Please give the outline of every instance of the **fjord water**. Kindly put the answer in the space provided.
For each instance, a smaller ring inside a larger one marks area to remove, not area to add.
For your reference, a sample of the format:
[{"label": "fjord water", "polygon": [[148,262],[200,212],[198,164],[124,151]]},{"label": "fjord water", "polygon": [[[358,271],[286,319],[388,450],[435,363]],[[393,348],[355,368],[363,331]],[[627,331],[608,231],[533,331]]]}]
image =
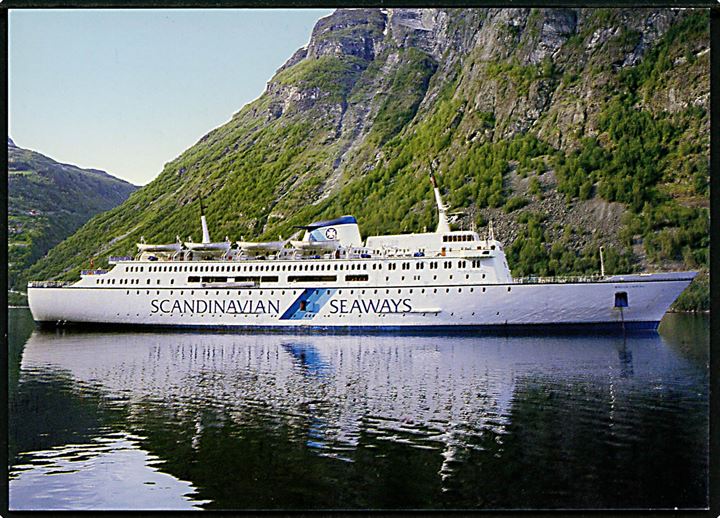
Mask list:
[{"label": "fjord water", "polygon": [[35,329],[28,310],[11,308],[9,351],[9,493],[11,509],[153,509],[550,508],[704,508],[708,502],[708,369],[709,317],[669,313],[657,334],[618,336],[567,335],[543,336],[449,336],[281,334],[49,331]]}]

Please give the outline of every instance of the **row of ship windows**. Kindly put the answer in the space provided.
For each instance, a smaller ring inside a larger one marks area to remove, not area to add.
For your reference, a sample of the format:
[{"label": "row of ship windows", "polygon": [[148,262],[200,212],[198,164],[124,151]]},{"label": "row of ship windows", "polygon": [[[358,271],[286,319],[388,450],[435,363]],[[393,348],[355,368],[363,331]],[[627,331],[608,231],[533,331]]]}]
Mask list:
[{"label": "row of ship windows", "polygon": [[[348,265],[340,264],[322,264],[284,265],[254,265],[212,266],[208,265],[196,266],[148,266],[148,273],[206,272],[224,272],[228,273],[235,272],[262,271],[319,271],[342,270],[368,270],[367,264],[352,264]],[[438,269],[440,262],[436,261],[424,262],[419,261],[415,263],[415,269],[424,269],[426,263],[429,269]],[[144,273],[144,266],[130,266],[125,270],[130,273]],[[469,266],[473,268],[481,268],[481,260],[472,260]],[[453,268],[453,261],[442,261],[442,268],[449,269]],[[462,260],[457,262],[457,268],[467,268],[468,261]],[[411,268],[411,262],[403,262],[400,269],[407,270]],[[382,263],[372,263],[372,270],[382,270]],[[389,263],[388,270],[397,270],[398,263]]]},{"label": "row of ship windows", "polygon": [[[472,235],[444,235],[443,238],[443,242],[455,242],[474,241],[474,236]],[[494,244],[493,247],[494,249]]]},{"label": "row of ship windows", "polygon": [[[202,290],[183,290],[179,290],[179,295],[184,295],[186,291],[191,295],[202,294]],[[355,290],[351,289],[352,290],[347,290],[351,296],[356,292],[363,295],[372,290]],[[410,294],[414,294],[414,289],[410,288],[408,289],[397,289],[398,294],[406,293]],[[225,295],[241,295],[243,291],[232,292],[227,290]],[[430,289],[423,288],[418,291],[422,294],[430,293]],[[452,288],[453,291],[457,290],[457,293],[463,293],[463,288]],[[465,291],[474,294],[475,288],[472,287]],[[374,289],[372,294],[377,294],[383,290]],[[278,290],[279,294],[284,295],[286,294],[286,290]],[[215,295],[220,295],[221,290],[213,290]],[[210,295],[210,290],[204,290],[204,295]],[[269,295],[275,295],[275,290],[269,290]],[[445,288],[445,293],[450,293],[452,289],[448,288]],[[390,294],[392,290],[388,289],[385,289],[385,294]],[[486,287],[483,287],[477,291],[486,292]],[[434,294],[438,292],[438,288],[433,288],[432,291]],[[256,294],[259,296],[263,295],[263,290],[261,290]],[[343,294],[343,290],[341,289],[337,291],[339,295]],[[252,291],[246,292],[249,296],[254,295]],[[145,294],[149,295],[152,290],[146,290]],[[511,292],[511,286],[506,288],[507,292]],[[296,295],[297,291],[292,289],[292,295]],[[140,294],[142,290],[137,290],[135,294]],[[156,295],[160,295],[161,291],[156,291]],[[175,291],[170,291],[170,295],[174,295]],[[326,294],[330,295],[331,291],[327,290]],[[130,289],[125,294],[131,294]]]},{"label": "row of ship windows", "polygon": [[[249,277],[236,277],[232,278],[224,277],[209,277],[191,276],[187,278],[187,283],[198,283],[196,282],[211,283],[244,282],[279,282],[279,278],[275,276]],[[337,282],[337,276],[329,275],[327,276],[287,276],[287,282]],[[136,285],[140,283],[140,279],[96,279],[96,284],[106,285]],[[346,275],[344,279],[347,282],[358,282],[369,281],[369,277],[366,273],[356,275]],[[160,286],[161,280],[156,278],[156,284]],[[421,280],[420,276],[415,276],[413,280]],[[151,279],[147,279],[145,284],[151,284]],[[174,285],[174,279],[170,279],[169,284]],[[486,279],[486,274],[482,273],[482,279]],[[385,277],[386,282],[390,281],[390,277]],[[437,275],[434,275],[432,280],[437,280]],[[449,280],[453,280],[453,275],[449,275]],[[401,281],[405,281],[405,276],[401,276]],[[465,279],[469,280],[469,275],[465,275]]]}]

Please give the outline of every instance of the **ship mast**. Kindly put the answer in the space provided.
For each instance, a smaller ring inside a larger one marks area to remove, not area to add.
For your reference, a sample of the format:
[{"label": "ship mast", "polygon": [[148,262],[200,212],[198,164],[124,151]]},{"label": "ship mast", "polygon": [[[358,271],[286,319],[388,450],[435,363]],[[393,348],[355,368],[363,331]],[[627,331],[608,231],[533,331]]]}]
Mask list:
[{"label": "ship mast", "polygon": [[201,218],[202,234],[202,243],[210,243],[210,237],[206,219],[204,212],[203,202],[202,199],[202,194],[199,195],[200,201]]},{"label": "ship mast", "polygon": [[446,212],[447,208],[443,203],[441,197],[433,172],[431,167],[430,175],[430,179],[433,186],[435,198],[438,209],[438,223],[436,233],[441,233],[450,232],[450,229],[448,221]]}]

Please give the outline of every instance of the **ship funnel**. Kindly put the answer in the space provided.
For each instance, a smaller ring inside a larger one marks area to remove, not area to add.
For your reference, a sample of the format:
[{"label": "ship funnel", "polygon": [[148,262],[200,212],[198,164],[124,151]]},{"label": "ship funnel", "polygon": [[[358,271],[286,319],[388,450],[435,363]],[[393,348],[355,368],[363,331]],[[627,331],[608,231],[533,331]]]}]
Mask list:
[{"label": "ship funnel", "polygon": [[438,209],[438,223],[436,231],[437,233],[441,233],[450,232],[450,229],[446,212],[447,208],[443,203],[441,197],[432,169],[430,175],[430,179],[433,186],[435,198]]},{"label": "ship funnel", "polygon": [[206,219],[204,212],[204,209],[202,200],[202,196],[200,196],[201,221],[202,231],[202,243],[210,243],[210,237]]}]

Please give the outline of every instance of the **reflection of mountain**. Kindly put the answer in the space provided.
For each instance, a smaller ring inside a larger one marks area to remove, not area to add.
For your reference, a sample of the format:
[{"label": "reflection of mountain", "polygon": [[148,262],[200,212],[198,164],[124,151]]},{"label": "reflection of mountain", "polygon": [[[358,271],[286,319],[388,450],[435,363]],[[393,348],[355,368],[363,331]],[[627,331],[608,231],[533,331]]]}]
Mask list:
[{"label": "reflection of mountain", "polygon": [[[623,338],[555,337],[503,338],[499,337],[327,336],[67,333],[63,335],[35,332],[26,345],[22,363],[24,383],[41,369],[63,373],[77,387],[93,386],[108,401],[122,409],[123,420],[108,420],[107,427],[141,436],[141,448],[161,458],[157,468],[197,487],[199,498],[212,500],[208,507],[236,508],[473,507],[683,506],[704,504],[706,381],[702,373],[666,347],[659,336]],[[684,483],[678,484],[675,474],[682,474]],[[81,404],[77,396],[68,406]]]}]

